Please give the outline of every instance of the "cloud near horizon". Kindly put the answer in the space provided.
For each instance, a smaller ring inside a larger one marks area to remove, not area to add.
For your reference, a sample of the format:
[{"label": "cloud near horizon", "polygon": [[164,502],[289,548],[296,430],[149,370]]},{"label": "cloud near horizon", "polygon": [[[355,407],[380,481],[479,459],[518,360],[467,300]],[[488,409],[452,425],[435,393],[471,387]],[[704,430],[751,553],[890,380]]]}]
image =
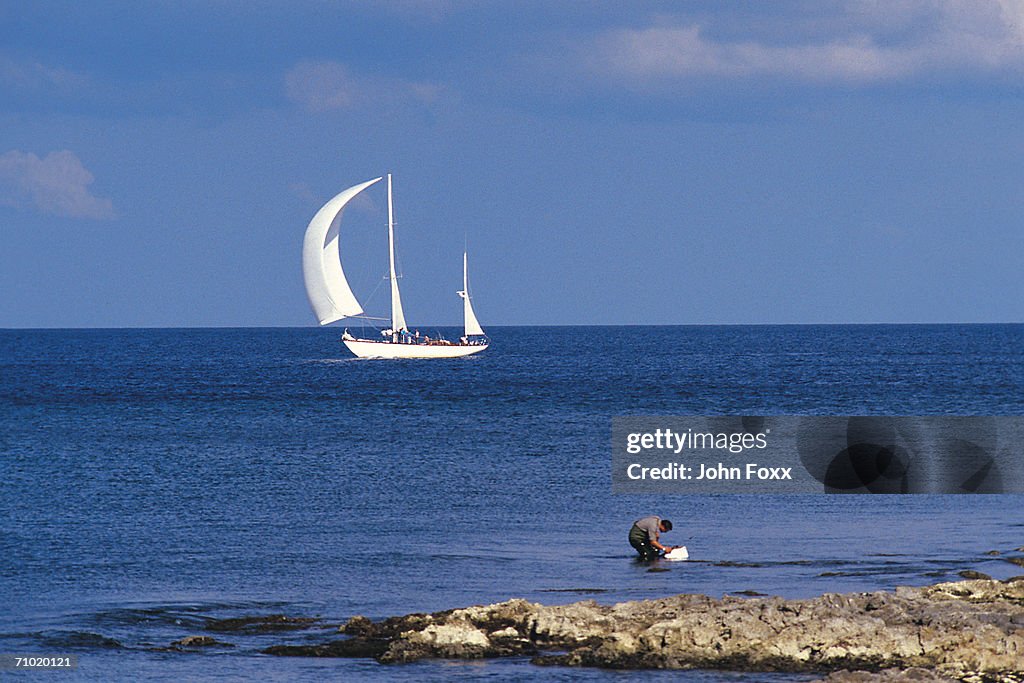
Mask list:
[{"label": "cloud near horizon", "polygon": [[[776,77],[807,83],[865,84],[891,82],[919,75],[953,70],[1024,75],[1024,2],[1018,0],[910,0],[893,5],[890,12],[875,5],[860,5],[861,11],[835,14],[822,21],[819,34],[794,44],[777,44],[765,39],[715,39],[706,27],[687,21],[635,29],[612,29],[596,35],[580,52],[578,60],[591,74],[641,86],[659,82],[706,78]],[[893,39],[894,29],[903,29],[906,35]]]},{"label": "cloud near horizon", "polygon": [[20,208],[33,207],[42,213],[73,218],[111,219],[117,216],[110,199],[95,197],[88,189],[95,179],[74,153],[68,150],[54,151],[42,158],[34,154],[13,150],[0,155],[0,204]]}]

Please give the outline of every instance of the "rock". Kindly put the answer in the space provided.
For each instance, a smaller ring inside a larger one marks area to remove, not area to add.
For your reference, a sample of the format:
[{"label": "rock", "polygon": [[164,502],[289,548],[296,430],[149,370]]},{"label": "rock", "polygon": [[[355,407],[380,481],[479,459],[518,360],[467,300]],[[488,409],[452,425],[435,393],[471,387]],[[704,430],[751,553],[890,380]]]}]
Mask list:
[{"label": "rock", "polygon": [[61,650],[69,648],[96,648],[119,649],[125,647],[119,641],[96,633],[81,631],[73,631],[69,632],[53,632],[41,635],[40,642],[44,647],[56,650]]},{"label": "rock", "polygon": [[339,628],[340,631],[348,635],[379,639],[389,639],[397,637],[402,631],[424,628],[434,622],[435,618],[444,618],[451,611],[434,614],[425,614],[419,613],[407,615],[403,617],[390,617],[378,623],[374,623],[364,616],[355,616]]},{"label": "rock", "polygon": [[493,632],[488,636],[492,639],[514,638],[517,639],[522,638],[515,628],[510,626]]},{"label": "rock", "polygon": [[832,673],[824,679],[824,683],[952,683],[957,680],[938,673],[932,670],[916,667],[905,669],[886,669],[878,672],[856,671],[851,672],[847,670]]},{"label": "rock", "polygon": [[958,576],[967,579],[981,579],[990,580],[992,577],[984,573],[972,570],[963,570],[958,572]]},{"label": "rock", "polygon": [[247,616],[223,619],[217,619],[207,622],[205,628],[210,631],[219,632],[234,632],[252,634],[304,629],[316,623],[319,619],[303,617],[291,617],[281,614],[267,615]]},{"label": "rock", "polygon": [[210,647],[212,646],[234,647],[232,644],[219,641],[210,636],[198,635],[190,635],[172,643],[170,647],[181,648]]},{"label": "rock", "polygon": [[357,658],[378,658],[385,654],[388,648],[388,641],[360,638],[351,638],[349,639],[337,640],[317,645],[284,645],[272,646],[262,650],[263,654],[282,656]]},{"label": "rock", "polygon": [[997,550],[990,550],[985,553],[985,555],[990,556],[997,556],[1001,555],[1001,551]]},{"label": "rock", "polygon": [[165,647],[159,647],[149,648],[152,652],[187,652],[210,647],[231,648],[236,647],[231,643],[223,642],[209,636],[201,635],[190,635],[173,642]]},{"label": "rock", "polygon": [[388,650],[379,660],[385,663],[411,661],[422,659],[425,652],[430,657],[469,659],[498,656],[492,645],[491,641],[483,631],[467,623],[432,624],[420,631],[411,631],[404,637],[392,643]]},{"label": "rock", "polygon": [[374,629],[374,625],[370,619],[364,616],[355,616],[343,625],[338,628],[340,632],[355,636],[366,636],[372,633]]},{"label": "rock", "polygon": [[1003,559],[1008,562],[1009,562],[1018,566],[1024,567],[1024,557],[1013,556],[1015,557],[1004,557]]},{"label": "rock", "polygon": [[601,605],[591,600],[550,607],[520,600],[434,613],[393,617],[376,623],[355,617],[342,628],[354,638],[313,646],[282,646],[266,649],[267,654],[319,656],[372,656],[382,663],[407,662],[425,658],[466,658],[530,656],[537,665],[593,666],[620,669],[645,668],[799,672],[877,671],[890,678],[836,678],[829,681],[928,681],[979,675],[983,681],[1010,680],[1024,672],[1024,581],[1007,582],[977,579],[922,587],[902,587],[893,592],[830,594],[800,601],[769,597],[715,599],[700,595],[679,595],[660,599]]}]

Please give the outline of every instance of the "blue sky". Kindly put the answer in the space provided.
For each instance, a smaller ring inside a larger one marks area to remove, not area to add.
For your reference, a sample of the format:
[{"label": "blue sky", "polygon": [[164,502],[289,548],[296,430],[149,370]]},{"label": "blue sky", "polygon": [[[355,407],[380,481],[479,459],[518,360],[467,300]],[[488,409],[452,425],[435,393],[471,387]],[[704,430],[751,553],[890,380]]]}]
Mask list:
[{"label": "blue sky", "polygon": [[[412,326],[458,322],[461,250],[468,243],[477,314],[487,324],[640,324],[1024,321],[1024,1],[959,0],[572,3],[411,0],[390,2],[6,3],[0,12],[0,327],[315,325],[301,285],[300,252],[304,228],[321,204],[343,188],[389,171],[395,173],[396,215],[405,312]],[[386,313],[386,208],[382,186],[375,186],[345,214],[345,267],[369,313]]]}]

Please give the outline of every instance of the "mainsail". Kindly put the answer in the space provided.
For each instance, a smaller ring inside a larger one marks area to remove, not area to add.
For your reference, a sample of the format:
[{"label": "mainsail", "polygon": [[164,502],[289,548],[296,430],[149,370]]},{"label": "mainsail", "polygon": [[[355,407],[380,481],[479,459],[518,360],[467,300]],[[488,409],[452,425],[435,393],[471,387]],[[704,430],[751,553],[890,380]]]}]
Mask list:
[{"label": "mainsail", "polygon": [[485,334],[477,319],[473,310],[468,288],[468,255],[464,251],[464,267],[463,290],[457,293],[463,298],[464,304],[464,324],[466,337]]},{"label": "mainsail", "polygon": [[393,221],[392,180],[390,172],[387,176],[388,198],[388,224],[390,267],[391,300],[392,318],[392,331],[397,332],[408,331],[401,302],[395,263],[395,255]]},{"label": "mainsail", "polygon": [[[364,311],[351,290],[341,266],[339,248],[339,230],[341,213],[348,202],[365,189],[383,179],[379,177],[342,191],[323,206],[311,220],[306,231],[303,244],[303,273],[308,299],[321,325],[325,325],[345,317],[360,315]],[[393,291],[398,291],[393,279]]]}]

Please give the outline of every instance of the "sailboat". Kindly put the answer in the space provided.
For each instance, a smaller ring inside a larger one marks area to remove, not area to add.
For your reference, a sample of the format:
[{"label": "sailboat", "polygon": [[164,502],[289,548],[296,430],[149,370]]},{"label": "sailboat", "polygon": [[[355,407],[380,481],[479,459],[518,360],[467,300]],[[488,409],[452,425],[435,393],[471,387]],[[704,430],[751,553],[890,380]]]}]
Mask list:
[{"label": "sailboat", "polygon": [[[391,327],[382,330],[378,339],[357,338],[345,330],[341,340],[352,353],[361,358],[452,358],[472,355],[485,350],[489,342],[473,310],[468,284],[468,253],[463,254],[463,288],[456,293],[463,299],[464,335],[458,342],[411,333],[404,315],[395,264],[393,202],[391,174],[387,174],[389,265],[391,300]],[[303,245],[303,273],[308,298],[319,323],[325,325],[350,317],[362,316],[363,308],[350,288],[341,265],[339,239],[340,218],[345,206],[364,190],[382,180],[382,176],[343,190],[324,205],[315,215],[307,227]]]}]

